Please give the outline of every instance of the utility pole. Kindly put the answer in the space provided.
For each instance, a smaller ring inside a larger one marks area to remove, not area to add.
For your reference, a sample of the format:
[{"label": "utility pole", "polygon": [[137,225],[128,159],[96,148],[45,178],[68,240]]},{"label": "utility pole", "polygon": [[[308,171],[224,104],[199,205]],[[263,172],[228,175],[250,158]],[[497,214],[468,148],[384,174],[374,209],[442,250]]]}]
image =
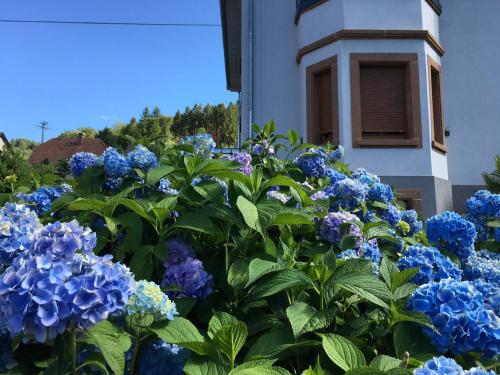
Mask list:
[{"label": "utility pole", "polygon": [[44,143],[44,140],[45,130],[49,130],[48,126],[47,128],[48,122],[44,121],[41,121],[39,125],[36,126],[40,128],[41,128],[41,143]]}]

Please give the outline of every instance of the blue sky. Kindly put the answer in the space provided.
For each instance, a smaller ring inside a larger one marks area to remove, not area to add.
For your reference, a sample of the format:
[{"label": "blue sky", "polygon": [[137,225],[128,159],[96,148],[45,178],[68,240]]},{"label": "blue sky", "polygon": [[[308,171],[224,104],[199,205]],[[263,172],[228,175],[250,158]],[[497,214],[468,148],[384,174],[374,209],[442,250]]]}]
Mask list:
[{"label": "blue sky", "polygon": [[[45,138],[55,137],[62,131],[84,126],[103,128],[139,115],[145,106],[159,106],[163,114],[172,114],[188,105],[237,101],[237,95],[226,91],[222,40],[220,28],[139,27],[32,24],[0,24],[0,131],[5,132],[8,138],[24,137],[39,140],[41,132],[34,126],[44,119],[51,129]],[[0,4],[0,19],[82,20],[126,22],[191,23],[220,23],[218,0],[1,0]]]}]

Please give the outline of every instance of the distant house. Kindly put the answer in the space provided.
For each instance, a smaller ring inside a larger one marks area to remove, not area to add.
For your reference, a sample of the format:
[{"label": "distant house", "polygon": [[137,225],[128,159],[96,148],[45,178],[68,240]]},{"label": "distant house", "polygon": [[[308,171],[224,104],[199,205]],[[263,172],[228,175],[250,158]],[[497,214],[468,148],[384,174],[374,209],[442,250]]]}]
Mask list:
[{"label": "distant house", "polygon": [[480,172],[491,168],[495,154],[499,151],[500,129],[500,76],[497,72],[500,59],[500,0],[267,0],[220,0],[227,85],[228,89],[240,93],[241,139],[253,136],[251,124],[275,120],[279,133],[286,133],[291,127],[299,133],[304,142],[318,144],[329,142],[341,144],[345,149],[345,158],[353,168],[364,167],[395,187],[399,196],[415,207],[420,205],[423,216],[429,216],[447,209],[462,210],[465,199],[484,184]]},{"label": "distant house", "polygon": [[86,138],[82,136],[75,138],[55,138],[36,146],[29,158],[29,163],[36,164],[47,162],[54,163],[62,160],[66,160],[76,153],[81,152],[90,152],[100,156],[103,153],[106,147],[105,143],[100,138]]},{"label": "distant house", "polygon": [[0,149],[1,151],[4,147],[8,147],[9,146],[9,142],[4,133],[2,132],[0,132]]}]

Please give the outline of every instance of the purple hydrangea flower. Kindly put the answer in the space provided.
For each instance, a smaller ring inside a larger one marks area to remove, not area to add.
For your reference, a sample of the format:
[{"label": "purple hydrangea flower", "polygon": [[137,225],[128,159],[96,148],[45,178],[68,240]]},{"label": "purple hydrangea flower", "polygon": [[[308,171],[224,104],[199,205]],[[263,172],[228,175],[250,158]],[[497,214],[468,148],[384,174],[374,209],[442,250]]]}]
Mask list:
[{"label": "purple hydrangea flower", "polygon": [[168,253],[167,264],[178,264],[182,262],[189,257],[195,258],[196,254],[192,246],[181,240],[177,239],[171,239],[166,242]]},{"label": "purple hydrangea flower", "polygon": [[253,171],[252,161],[252,157],[249,153],[245,152],[237,152],[234,154],[224,155],[223,158],[227,160],[234,161],[240,164],[241,166],[238,170],[247,175],[250,175]]},{"label": "purple hydrangea flower", "polygon": [[439,351],[444,352],[448,350],[455,354],[462,354],[472,352],[477,352],[488,358],[498,355],[500,351],[498,340],[500,336],[500,319],[484,302],[482,294],[468,281],[458,281],[449,279],[438,282],[432,282],[419,287],[408,300],[408,305],[410,309],[426,314],[431,320],[439,333],[427,327],[422,328],[424,333],[428,336]]},{"label": "purple hydrangea flower", "polygon": [[472,254],[474,242],[476,237],[476,231],[474,225],[460,216],[458,213],[446,211],[441,214],[429,218],[426,222],[426,232],[429,242],[435,246],[443,246],[448,250],[456,254],[462,261],[466,261],[468,257]]},{"label": "purple hydrangea flower", "polygon": [[399,269],[402,270],[417,267],[419,267],[419,271],[411,281],[416,284],[421,285],[425,284],[431,281],[439,281],[445,279],[461,280],[461,272],[457,265],[454,263],[447,257],[440,253],[438,249],[430,247],[416,246],[410,246],[403,254],[403,256],[399,259],[398,264]]},{"label": "purple hydrangea flower", "polygon": [[131,168],[136,168],[141,170],[146,171],[155,167],[158,165],[158,160],[155,154],[147,149],[147,148],[141,145],[137,145],[134,150],[129,153],[127,157],[128,159],[128,163]]},{"label": "purple hydrangea flower", "polygon": [[[354,236],[360,241],[362,238],[361,229],[354,223],[359,219],[354,215],[348,212],[330,212],[324,219],[320,227],[320,234],[323,239],[332,243],[338,244],[341,240],[344,235],[349,234]],[[354,224],[346,225],[347,229],[343,228],[342,224],[351,223]]]},{"label": "purple hydrangea flower", "polygon": [[71,174],[75,177],[79,177],[87,168],[100,165],[102,161],[98,156],[92,153],[86,152],[80,152],[75,154],[70,158],[69,163]]}]

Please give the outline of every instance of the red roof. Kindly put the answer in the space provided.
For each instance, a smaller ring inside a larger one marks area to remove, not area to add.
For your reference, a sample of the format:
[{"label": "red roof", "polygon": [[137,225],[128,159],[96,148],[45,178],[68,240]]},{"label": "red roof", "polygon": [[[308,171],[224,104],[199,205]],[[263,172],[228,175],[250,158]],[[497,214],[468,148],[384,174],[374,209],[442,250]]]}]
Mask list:
[{"label": "red roof", "polygon": [[80,137],[76,138],[55,138],[36,146],[28,160],[33,164],[41,163],[47,161],[53,163],[62,160],[67,160],[74,154],[80,152],[90,152],[100,156],[106,148],[105,142],[98,138],[87,138]]}]

